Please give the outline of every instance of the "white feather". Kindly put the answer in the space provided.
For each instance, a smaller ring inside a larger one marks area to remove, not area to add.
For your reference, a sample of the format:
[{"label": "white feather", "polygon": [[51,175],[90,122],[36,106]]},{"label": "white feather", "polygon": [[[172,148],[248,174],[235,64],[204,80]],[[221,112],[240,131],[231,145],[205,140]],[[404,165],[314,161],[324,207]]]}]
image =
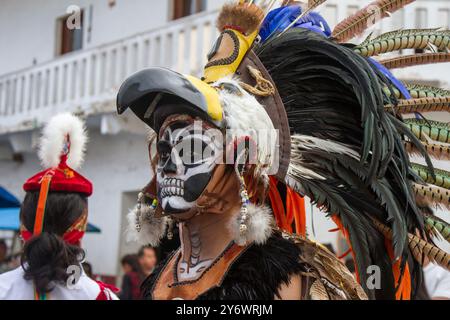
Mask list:
[{"label": "white feather", "polygon": [[42,164],[46,168],[57,167],[60,162],[60,157],[63,150],[66,137],[69,136],[70,142],[70,150],[67,162],[68,166],[76,170],[80,167],[84,159],[84,154],[87,141],[87,134],[84,123],[81,119],[69,113],[63,113],[52,117],[48,123],[44,127],[39,147],[38,154]]},{"label": "white feather", "polygon": [[[313,179],[326,180],[326,178],[305,167],[303,164],[302,152],[306,150],[318,149],[330,153],[345,154],[357,160],[361,159],[358,152],[352,149],[347,145],[329,140],[326,140],[311,136],[295,134],[296,135],[291,136],[291,162],[288,169],[288,176],[296,181],[296,177],[301,177],[307,179]],[[292,180],[288,180],[291,182],[290,185],[292,187]]]},{"label": "white feather", "polygon": [[219,87],[228,84],[236,89],[238,93],[223,89],[219,91],[220,100],[224,111],[227,127],[227,134],[234,138],[249,136],[257,143],[257,158],[258,164],[257,169],[262,170],[256,175],[267,175],[275,164],[277,148],[277,133],[269,116],[262,105],[257,101],[255,97],[244,90],[238,83],[238,79],[223,78],[213,85]]},{"label": "white feather", "polygon": [[252,242],[259,244],[264,244],[272,234],[275,223],[273,217],[271,210],[268,206],[257,206],[253,204],[249,204],[247,208],[248,216],[246,223],[247,227],[247,231],[242,235],[240,231],[240,213],[239,213],[231,219],[228,227],[234,240],[238,245],[243,246]]},{"label": "white feather", "polygon": [[293,152],[296,148],[305,150],[318,149],[331,153],[345,154],[357,160],[361,159],[360,158],[359,153],[351,148],[347,145],[342,143],[335,142],[330,140],[326,140],[311,136],[295,134],[291,138],[291,143],[293,147]]},{"label": "white feather", "polygon": [[162,238],[165,236],[167,227],[167,218],[165,217],[158,218],[154,217],[154,209],[147,205],[143,204],[141,206],[141,212],[139,221],[141,228],[139,231],[136,228],[136,217],[138,204],[132,209],[131,209],[127,215],[128,225],[126,231],[126,242],[136,242],[142,245],[150,245],[154,247],[158,246]]}]

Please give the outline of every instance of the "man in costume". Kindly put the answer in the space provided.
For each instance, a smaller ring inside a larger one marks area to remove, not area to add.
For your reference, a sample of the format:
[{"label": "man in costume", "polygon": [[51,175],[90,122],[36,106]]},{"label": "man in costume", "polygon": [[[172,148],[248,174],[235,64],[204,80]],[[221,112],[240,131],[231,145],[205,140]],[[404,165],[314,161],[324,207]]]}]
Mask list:
[{"label": "man in costume", "polygon": [[[426,130],[421,118],[406,121],[412,131],[402,121],[401,114],[425,111],[448,110],[449,102],[446,91],[430,87],[406,86],[392,76],[387,67],[449,59],[448,54],[427,53],[423,56],[377,61],[370,56],[403,49],[423,49],[432,44],[446,51],[449,47],[450,36],[447,31],[425,30],[403,30],[368,39],[358,46],[343,43],[364,31],[373,11],[364,9],[339,24],[332,33],[323,17],[312,11],[325,1],[310,1],[306,9],[285,0],[280,8],[273,9],[273,0],[261,9],[250,0],[224,5],[216,24],[221,33],[209,54],[202,79],[159,68],[146,69],[131,76],[121,86],[117,99],[119,115],[129,108],[155,132],[148,143],[153,179],[140,193],[137,206],[129,215],[131,238],[156,246],[166,232],[171,236],[172,224],[178,223],[181,247],[157,268],[142,286],[146,299],[413,299],[420,282],[420,265],[424,256],[449,269],[449,255],[430,243],[431,235],[440,232],[448,237],[448,224],[432,215],[428,206],[439,203],[449,206],[449,195],[446,173],[434,171],[427,150],[433,150],[432,157],[449,157],[448,148],[438,144],[449,137]],[[347,240],[354,260],[358,284],[342,263],[322,246],[307,239],[303,196],[307,196],[332,218]],[[411,1],[378,0],[374,2],[384,17]],[[407,151],[421,153],[429,166],[411,165]],[[369,285],[371,268],[374,264],[381,272],[381,286]]]},{"label": "man in costume", "polygon": [[60,114],[52,118],[44,128],[39,147],[39,156],[46,169],[29,178],[23,186],[26,195],[20,211],[21,229],[21,236],[25,242],[21,262],[21,266],[0,276],[0,300],[113,300],[117,299],[110,286],[93,280],[84,273],[81,263],[84,258],[84,252],[79,246],[86,229],[88,212],[87,199],[93,192],[92,183],[76,171],[82,162],[87,137],[83,121],[70,114]]}]

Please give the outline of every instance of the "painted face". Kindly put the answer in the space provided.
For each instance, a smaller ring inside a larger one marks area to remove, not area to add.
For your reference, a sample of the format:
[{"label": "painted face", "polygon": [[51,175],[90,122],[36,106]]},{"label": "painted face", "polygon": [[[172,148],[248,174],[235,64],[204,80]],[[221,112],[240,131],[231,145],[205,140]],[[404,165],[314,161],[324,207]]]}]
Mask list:
[{"label": "painted face", "polygon": [[212,172],[216,165],[222,154],[221,146],[215,137],[211,130],[205,129],[200,122],[193,122],[177,121],[162,129],[157,146],[159,157],[159,161],[157,165],[157,188],[158,198],[165,213],[173,214],[186,212],[194,206],[195,202],[202,193],[211,178]]}]

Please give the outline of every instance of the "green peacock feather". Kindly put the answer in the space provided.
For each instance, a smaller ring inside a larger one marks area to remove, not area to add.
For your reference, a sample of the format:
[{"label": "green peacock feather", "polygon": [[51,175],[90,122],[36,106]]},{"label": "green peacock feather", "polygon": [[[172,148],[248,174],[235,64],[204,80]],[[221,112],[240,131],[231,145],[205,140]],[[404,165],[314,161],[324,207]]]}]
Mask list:
[{"label": "green peacock feather", "polygon": [[450,49],[450,30],[428,29],[408,29],[406,30],[399,30],[385,33],[373,39],[369,36],[364,42],[354,48],[355,51],[361,55],[367,57],[374,56],[385,53],[406,49],[425,49],[431,45],[435,46],[440,50]]},{"label": "green peacock feather", "polygon": [[450,90],[446,90],[441,88],[430,86],[414,84],[406,84],[406,87],[410,94],[413,99],[431,97],[441,97],[450,96]]},{"label": "green peacock feather", "polygon": [[[441,88],[431,86],[415,84],[404,84],[410,95],[412,99],[427,98],[432,97],[450,97],[450,90],[446,90]],[[404,98],[400,91],[396,88],[392,88],[395,98],[400,99]],[[391,92],[388,87],[384,87],[383,90],[385,94],[389,97],[391,97]]]},{"label": "green peacock feather", "polygon": [[450,173],[444,170],[436,169],[434,169],[435,177],[434,179],[431,172],[431,170],[426,166],[424,166],[419,164],[413,163],[411,167],[415,173],[421,177],[424,181],[430,184],[434,184],[435,185],[443,188],[450,189]]},{"label": "green peacock feather", "polygon": [[424,220],[427,227],[430,231],[435,230],[448,242],[450,242],[450,224],[449,224],[445,221],[435,216],[428,214],[424,214]]},{"label": "green peacock feather", "polygon": [[404,122],[408,125],[409,129],[413,132],[416,137],[423,141],[427,141],[427,138],[431,138],[432,140],[444,143],[450,143],[450,124],[441,122],[421,119],[414,119],[405,119]]},{"label": "green peacock feather", "polygon": [[401,93],[397,88],[392,88],[392,93],[391,90],[387,87],[383,87],[383,91],[384,93],[387,97],[391,97],[391,96],[393,92],[395,97],[397,99],[399,99],[404,98]]}]

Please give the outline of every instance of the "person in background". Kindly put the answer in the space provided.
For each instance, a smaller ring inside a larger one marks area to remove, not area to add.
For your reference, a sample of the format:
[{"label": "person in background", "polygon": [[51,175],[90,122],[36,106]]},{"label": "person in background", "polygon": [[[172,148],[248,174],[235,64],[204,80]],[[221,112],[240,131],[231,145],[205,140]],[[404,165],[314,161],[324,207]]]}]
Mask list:
[{"label": "person in background", "polygon": [[158,260],[155,248],[152,247],[147,245],[140,248],[138,255],[139,263],[144,277],[148,277],[153,271],[156,265]]},{"label": "person in background", "polygon": [[450,300],[450,272],[446,270],[438,265],[428,261],[424,263],[423,271],[424,273],[424,279],[427,291],[429,295],[432,300]]},{"label": "person in background", "polygon": [[9,270],[7,262],[7,245],[5,241],[4,240],[0,240],[0,274],[5,272]]},{"label": "person in background", "polygon": [[126,255],[122,258],[121,263],[124,273],[122,284],[122,288],[119,296],[121,300],[140,300],[141,296],[140,290],[140,286],[143,279],[141,268],[139,262],[138,256],[133,254],[129,254],[131,255]]},{"label": "person in background", "polygon": [[86,231],[88,212],[88,198],[93,192],[92,183],[76,171],[82,161],[87,139],[85,125],[80,119],[67,113],[54,116],[44,128],[39,147],[39,156],[46,169],[34,175],[26,181],[23,187],[26,194],[20,209],[20,233],[24,243],[20,266],[13,270],[0,275],[0,300],[116,300],[115,288],[98,281],[94,281],[85,274],[81,267],[85,253],[79,244]]}]

